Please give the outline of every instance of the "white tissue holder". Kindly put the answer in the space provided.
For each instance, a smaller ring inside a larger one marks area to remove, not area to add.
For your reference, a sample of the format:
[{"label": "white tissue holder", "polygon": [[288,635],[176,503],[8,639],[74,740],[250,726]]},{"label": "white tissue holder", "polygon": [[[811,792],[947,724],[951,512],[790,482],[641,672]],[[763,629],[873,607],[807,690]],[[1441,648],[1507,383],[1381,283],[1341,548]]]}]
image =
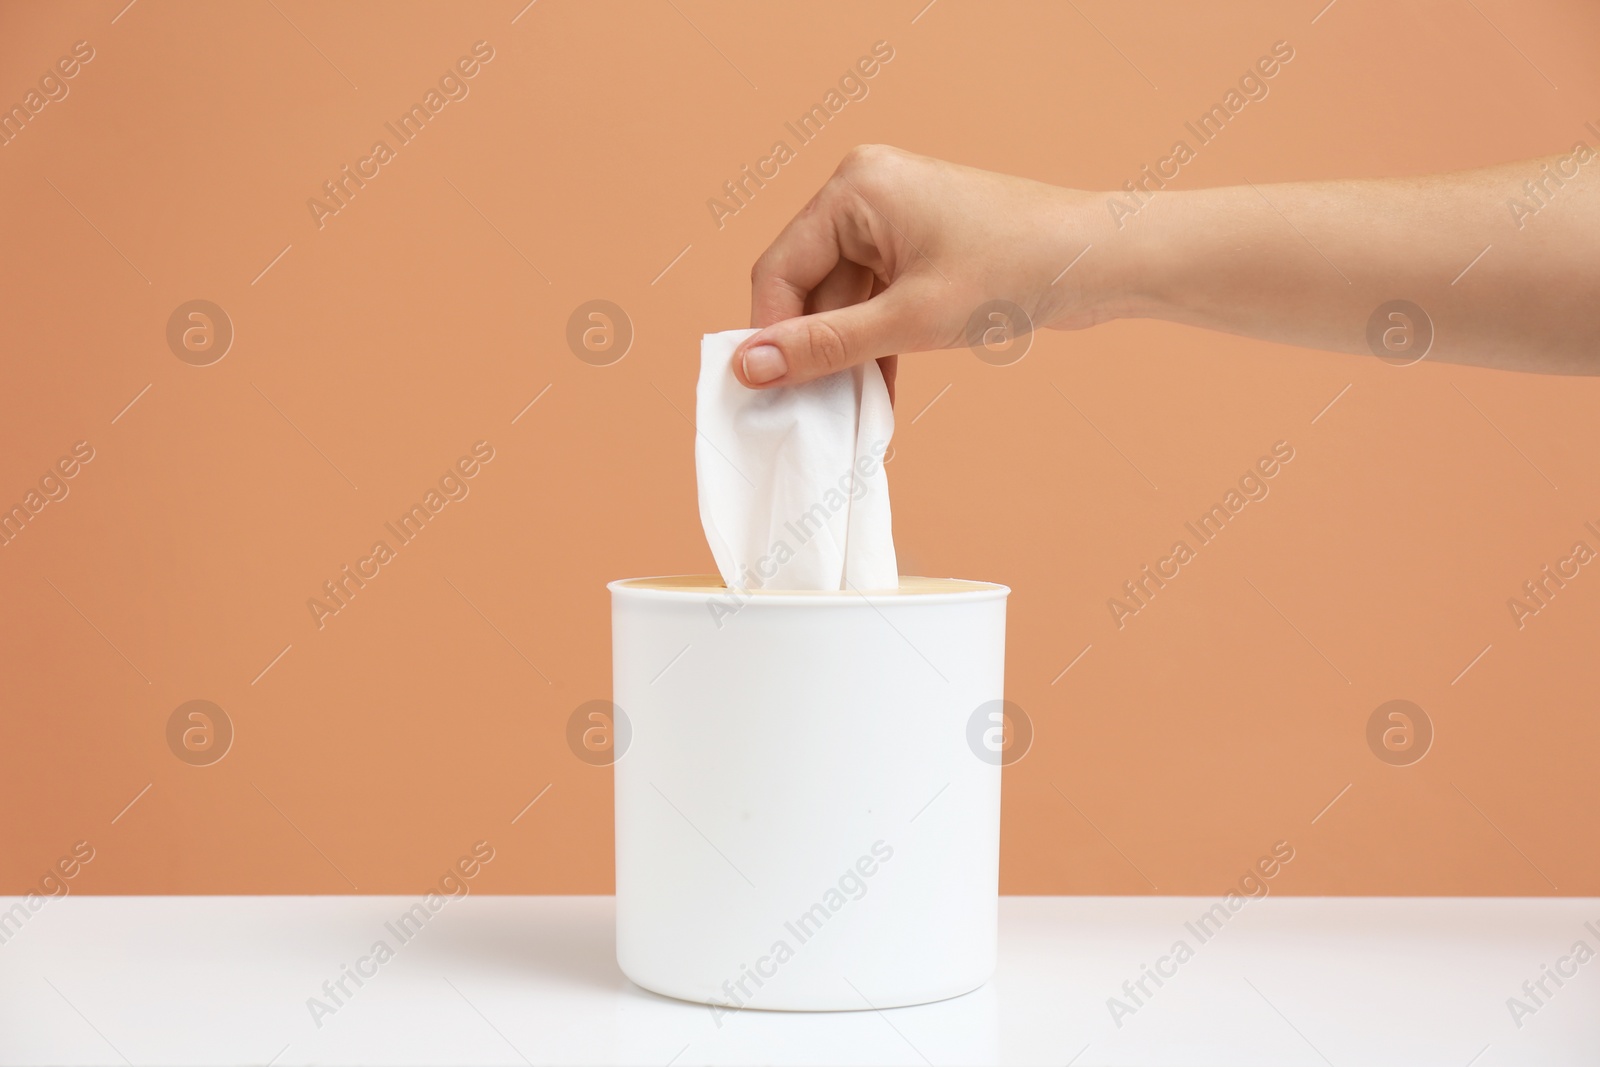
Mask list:
[{"label": "white tissue holder", "polygon": [[1005,586],[908,577],[892,592],[734,592],[713,576],[612,582],[614,701],[618,711],[615,787],[617,958],[624,975],[647,990],[708,1005],[719,1026],[733,1009],[852,1010],[925,1003],[964,994],[984,984],[993,972],[996,952],[1001,768],[968,740],[976,714],[1003,697]]}]

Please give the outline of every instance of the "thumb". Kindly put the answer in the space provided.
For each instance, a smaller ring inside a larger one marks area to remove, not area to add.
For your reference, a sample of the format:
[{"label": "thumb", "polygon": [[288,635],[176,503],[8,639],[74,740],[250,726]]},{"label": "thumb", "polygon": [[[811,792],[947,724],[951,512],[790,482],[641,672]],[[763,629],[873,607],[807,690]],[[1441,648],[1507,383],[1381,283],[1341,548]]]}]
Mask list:
[{"label": "thumb", "polygon": [[766,388],[803,383],[870,360],[933,346],[922,340],[924,330],[907,294],[891,287],[871,299],[838,309],[796,317],[765,327],[742,344],[733,357],[733,368],[739,381],[749,388]]}]

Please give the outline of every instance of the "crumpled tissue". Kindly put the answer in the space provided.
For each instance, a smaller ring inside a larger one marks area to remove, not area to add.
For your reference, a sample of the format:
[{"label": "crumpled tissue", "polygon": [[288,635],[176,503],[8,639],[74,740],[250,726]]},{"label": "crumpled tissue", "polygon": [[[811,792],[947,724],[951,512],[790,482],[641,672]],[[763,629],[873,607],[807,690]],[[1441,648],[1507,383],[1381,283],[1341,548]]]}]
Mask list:
[{"label": "crumpled tissue", "polygon": [[893,411],[880,367],[873,361],[802,384],[759,390],[748,389],[735,378],[732,353],[755,330],[736,330],[704,335],[697,392],[696,461],[699,508],[704,530],[723,581],[731,589],[885,591],[899,587],[887,481],[883,463],[893,432]]}]

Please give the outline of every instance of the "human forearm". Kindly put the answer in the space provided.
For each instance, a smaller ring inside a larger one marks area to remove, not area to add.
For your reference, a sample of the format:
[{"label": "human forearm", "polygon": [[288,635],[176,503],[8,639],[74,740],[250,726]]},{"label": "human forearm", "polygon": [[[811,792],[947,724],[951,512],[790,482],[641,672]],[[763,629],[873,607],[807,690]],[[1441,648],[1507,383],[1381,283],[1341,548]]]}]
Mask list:
[{"label": "human forearm", "polygon": [[[1368,323],[1381,306],[1404,299],[1425,311],[1434,335],[1429,359],[1558,373],[1600,374],[1600,178],[1600,160],[1565,156],[1420,179],[1360,180],[1235,187],[1159,194],[1105,244],[1118,290],[1103,297],[1128,313],[1326,350],[1369,353]],[[1508,202],[1524,204],[1515,215]]]}]

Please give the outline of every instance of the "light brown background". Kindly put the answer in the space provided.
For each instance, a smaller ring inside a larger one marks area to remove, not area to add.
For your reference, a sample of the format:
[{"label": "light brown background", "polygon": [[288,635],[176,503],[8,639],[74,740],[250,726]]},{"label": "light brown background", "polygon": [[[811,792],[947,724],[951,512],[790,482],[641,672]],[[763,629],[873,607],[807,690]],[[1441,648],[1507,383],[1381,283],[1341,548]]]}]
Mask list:
[{"label": "light brown background", "polygon": [[[1429,2],[1157,3],[861,5],[569,2],[386,5],[110,3],[6,6],[0,19],[0,101],[12,102],[80,38],[98,55],[1,157],[0,502],[14,504],[80,438],[98,455],[1,557],[4,840],[0,892],[23,892],[80,839],[97,849],[73,891],[147,893],[411,892],[483,839],[497,848],[478,891],[600,894],[612,889],[610,773],[574,759],[562,735],[574,706],[609,694],[608,579],[711,569],[696,514],[690,413],[699,334],[746,323],[749,264],[852,144],[872,141],[1075,187],[1114,188],[1160,155],[1278,39],[1297,57],[1177,181],[1179,186],[1437,172],[1564,150],[1600,120],[1600,10],[1580,0]],[[1281,839],[1297,850],[1273,890],[1300,894],[1600,893],[1596,696],[1600,574],[1586,570],[1519,632],[1505,602],[1600,519],[1600,383],[1308,352],[1160,324],[1118,323],[1086,333],[1041,335],[1022,363],[994,369],[964,350],[905,359],[891,478],[903,570],[1011,584],[1007,693],[1036,723],[1036,748],[1006,774],[1002,888],[1010,893],[1220,893]],[[1120,633],[1104,603],[1280,438],[1297,457],[1229,530]],[[480,438],[497,456],[426,533],[319,633],[305,603]],[[896,55],[855,102],[719,232],[705,203],[881,38]],[[480,39],[497,55],[429,128],[320,231],[305,204]],[[567,315],[594,297],[622,304],[638,332],[627,358],[605,369],[584,365],[565,346]],[[1417,701],[1436,725],[1433,751],[1410,768],[1380,763],[1363,737],[1372,709],[1392,697]],[[172,709],[195,697],[221,704],[238,731],[227,758],[201,769],[175,759],[163,736]],[[226,359],[202,369],[178,361],[164,342],[172,309],[198,297],[224,306],[238,334]],[[1480,244],[1517,240],[1509,219]]]}]

